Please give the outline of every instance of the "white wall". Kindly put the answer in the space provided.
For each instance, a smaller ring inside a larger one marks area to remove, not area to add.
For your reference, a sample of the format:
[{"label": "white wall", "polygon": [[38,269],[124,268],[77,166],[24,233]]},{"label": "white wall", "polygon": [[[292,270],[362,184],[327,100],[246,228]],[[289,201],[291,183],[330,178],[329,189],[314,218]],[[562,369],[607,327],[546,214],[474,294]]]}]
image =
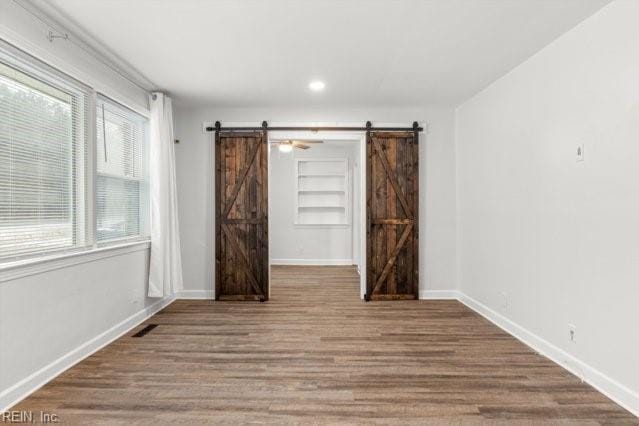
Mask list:
[{"label": "white wall", "polygon": [[[607,6],[457,109],[456,123],[459,214],[460,289],[464,293],[606,376],[618,399],[639,413],[639,334],[637,330],[637,308],[639,300],[639,114],[639,1],[616,1]],[[577,343],[569,342],[568,323],[577,326]],[[585,161],[576,163],[576,148],[584,144]],[[574,370],[586,369],[584,364]]]},{"label": "white wall", "polygon": [[149,249],[147,244],[109,252],[104,252],[97,256],[89,254],[77,259],[78,263],[43,272],[7,280],[1,274],[0,289],[0,410],[7,407],[57,374],[140,321],[164,303],[162,299],[146,298]]},{"label": "white wall", "polygon": [[304,109],[222,109],[180,106],[175,110],[176,136],[181,142],[176,147],[177,174],[184,280],[185,289],[198,293],[212,295],[213,287],[213,211],[212,134],[202,132],[202,123],[206,121],[239,122],[260,122],[264,120],[271,122],[364,122],[368,120],[375,122],[412,123],[415,119],[428,126],[428,131],[423,134],[420,141],[420,295],[425,296],[433,295],[432,291],[456,289],[456,224],[454,128],[454,114],[452,109],[442,108],[421,108],[403,109],[395,107],[363,109],[328,109],[314,106]]},{"label": "white wall", "polygon": [[[148,243],[129,248],[92,254],[84,254],[74,258],[37,265],[30,269],[34,274],[22,277],[20,271],[0,269],[0,411],[70,365],[135,324],[159,306],[156,299],[146,299],[146,275],[148,268]],[[46,38],[49,28],[12,1],[0,1],[0,37],[115,99],[140,111],[147,110],[147,94],[72,43],[60,40],[50,43]]]},{"label": "white wall", "polygon": [[[0,38],[26,51],[30,54],[116,100],[128,106],[141,112],[148,111],[148,96],[147,92],[129,81],[104,64],[105,59],[100,60],[89,54],[82,48],[91,50],[76,37],[71,40],[56,39],[51,43],[47,38],[50,27],[34,16],[34,13],[42,18],[45,14],[24,0],[16,1],[0,1]],[[64,29],[63,24],[46,16],[45,20],[60,29]],[[70,33],[69,29],[64,31]]]},{"label": "white wall", "polygon": [[[341,141],[328,141],[323,144],[314,144],[310,150],[295,149],[291,152],[284,153],[273,147],[270,152],[269,201],[270,236],[269,245],[272,264],[353,264],[353,217],[356,213],[352,208],[354,178],[353,174],[354,164],[359,162],[359,142]],[[295,205],[296,189],[295,160],[299,158],[344,158],[348,160],[349,168],[349,194],[348,225],[295,225]]]}]

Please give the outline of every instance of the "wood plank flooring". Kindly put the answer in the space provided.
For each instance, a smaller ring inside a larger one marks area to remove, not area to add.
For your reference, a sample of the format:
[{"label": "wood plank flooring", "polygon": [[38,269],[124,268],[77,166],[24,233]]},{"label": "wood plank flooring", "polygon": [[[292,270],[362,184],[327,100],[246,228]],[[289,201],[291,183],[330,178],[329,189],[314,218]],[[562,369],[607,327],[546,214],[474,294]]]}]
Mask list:
[{"label": "wood plank flooring", "polygon": [[[353,267],[295,267],[277,266],[272,269],[272,300],[266,303],[248,302],[177,301],[126,335],[56,378],[17,406],[16,410],[42,410],[59,414],[61,422],[94,424],[105,423],[182,423],[353,424],[529,424],[533,423],[616,424],[638,424],[638,419],[549,360],[542,357],[456,301],[395,301],[366,303],[359,300],[359,282]],[[130,336],[152,322],[160,325],[142,338]]]}]

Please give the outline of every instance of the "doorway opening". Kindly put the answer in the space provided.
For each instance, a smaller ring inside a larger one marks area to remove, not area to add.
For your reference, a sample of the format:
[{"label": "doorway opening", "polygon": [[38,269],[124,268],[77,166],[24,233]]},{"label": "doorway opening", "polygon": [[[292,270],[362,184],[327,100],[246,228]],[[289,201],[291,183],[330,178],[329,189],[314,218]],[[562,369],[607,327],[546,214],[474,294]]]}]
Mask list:
[{"label": "doorway opening", "polygon": [[362,298],[366,290],[365,270],[366,236],[365,196],[364,183],[366,136],[364,132],[343,132],[275,131],[268,134],[269,150],[269,258],[271,267],[292,266],[313,266],[315,271],[319,267],[349,266],[359,275],[359,293]]}]

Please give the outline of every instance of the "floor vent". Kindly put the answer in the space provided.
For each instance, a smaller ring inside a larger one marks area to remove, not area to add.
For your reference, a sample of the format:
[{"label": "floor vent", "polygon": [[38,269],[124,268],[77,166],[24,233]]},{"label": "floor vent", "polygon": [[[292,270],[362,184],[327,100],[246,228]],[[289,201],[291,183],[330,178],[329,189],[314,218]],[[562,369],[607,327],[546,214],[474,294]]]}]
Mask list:
[{"label": "floor vent", "polygon": [[132,337],[142,337],[149,333],[151,331],[159,325],[157,324],[150,324],[145,327],[133,335]]}]

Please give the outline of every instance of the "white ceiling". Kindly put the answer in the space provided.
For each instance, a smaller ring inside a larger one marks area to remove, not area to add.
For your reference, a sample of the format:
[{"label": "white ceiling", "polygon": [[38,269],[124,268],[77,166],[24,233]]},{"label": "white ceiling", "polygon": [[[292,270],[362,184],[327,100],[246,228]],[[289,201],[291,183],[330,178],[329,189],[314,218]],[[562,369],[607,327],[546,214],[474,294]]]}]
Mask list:
[{"label": "white ceiling", "polygon": [[[149,79],[159,88],[169,91],[182,104],[243,107],[275,106],[280,107],[315,106],[364,107],[438,105],[458,105],[606,4],[609,0],[233,0],[48,0],[57,10]],[[312,94],[307,86],[312,78],[326,81],[326,91]]]}]

